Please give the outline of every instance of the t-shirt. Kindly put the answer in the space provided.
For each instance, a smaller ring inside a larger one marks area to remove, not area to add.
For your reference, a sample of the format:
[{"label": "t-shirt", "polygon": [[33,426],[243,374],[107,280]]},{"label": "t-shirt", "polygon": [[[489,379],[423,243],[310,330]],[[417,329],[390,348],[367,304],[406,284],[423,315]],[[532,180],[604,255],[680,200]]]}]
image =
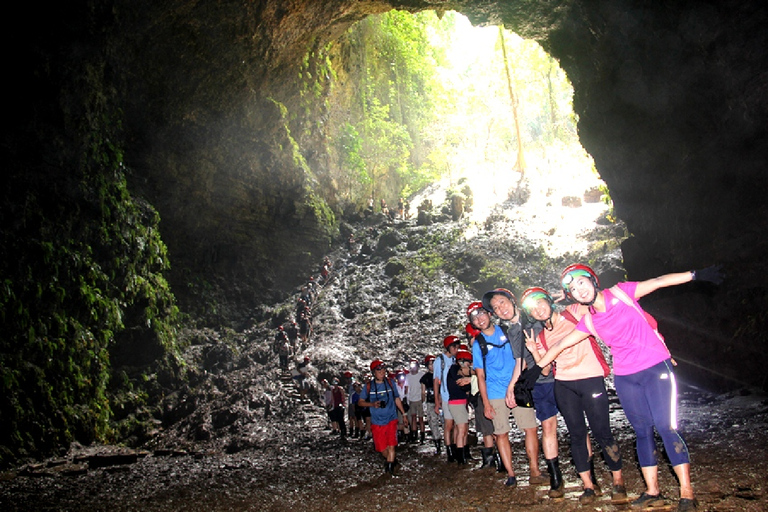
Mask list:
[{"label": "t-shirt", "polygon": [[425,386],[425,402],[430,403],[435,403],[434,390],[434,381],[432,372],[425,372],[419,382]]},{"label": "t-shirt", "polygon": [[[595,330],[598,336],[611,350],[613,357],[613,369],[615,375],[629,375],[644,370],[670,358],[670,353],[663,341],[659,338],[654,330],[648,323],[644,315],[634,307],[625,304],[611,293],[609,289],[603,291],[606,311],[591,314]],[[618,285],[633,301],[637,308],[641,308],[634,298],[638,282],[625,282]],[[585,333],[590,333],[582,317],[576,328]]]},{"label": "t-shirt", "polygon": [[397,390],[395,383],[390,380],[386,380],[380,384],[373,380],[366,385],[361,394],[361,399],[367,402],[385,401],[385,407],[381,408],[370,407],[371,417],[372,424],[381,426],[389,424],[392,421],[397,420],[397,411],[395,399],[400,397]]},{"label": "t-shirt", "polygon": [[497,325],[492,336],[483,335],[486,340],[487,352],[484,363],[480,345],[477,341],[472,345],[473,361],[473,368],[478,369],[484,369],[487,394],[489,400],[505,398],[507,389],[512,377],[516,362],[506,335],[502,332],[501,328]]},{"label": "t-shirt", "polygon": [[419,370],[417,373],[411,372],[407,375],[406,379],[408,384],[408,401],[410,402],[421,401],[421,386],[420,382],[425,373],[423,370]]},{"label": "t-shirt", "polygon": [[453,403],[467,400],[471,385],[469,384],[463,386],[459,386],[456,381],[460,376],[459,374],[460,366],[454,363],[448,371],[447,384],[449,392],[449,403]]},{"label": "t-shirt", "polygon": [[[528,325],[522,328],[518,325],[514,324],[508,328],[508,334],[514,357],[518,360],[522,357],[526,364],[526,368],[532,368],[536,363],[533,356],[525,345],[525,341],[523,329],[527,331],[533,330],[536,337],[543,328],[541,322],[536,322],[532,325]],[[543,383],[554,382],[554,377],[551,372],[547,375],[541,374],[536,382]]]},{"label": "t-shirt", "polygon": [[[561,352],[555,360],[555,366],[554,379],[562,381],[571,381],[595,377],[605,377],[608,367],[600,347],[594,339],[591,337]],[[551,331],[543,330],[543,334],[546,347],[541,344],[541,336],[537,336],[536,340],[540,353],[545,351],[573,331],[576,325],[565,317],[563,312]],[[567,309],[577,322],[588,310],[587,306],[572,303]]]},{"label": "t-shirt", "polygon": [[433,368],[434,370],[433,378],[440,381],[440,393],[443,401],[448,401],[448,392],[446,378],[447,380],[447,374],[450,367],[454,363],[454,358],[443,353],[435,360]]}]

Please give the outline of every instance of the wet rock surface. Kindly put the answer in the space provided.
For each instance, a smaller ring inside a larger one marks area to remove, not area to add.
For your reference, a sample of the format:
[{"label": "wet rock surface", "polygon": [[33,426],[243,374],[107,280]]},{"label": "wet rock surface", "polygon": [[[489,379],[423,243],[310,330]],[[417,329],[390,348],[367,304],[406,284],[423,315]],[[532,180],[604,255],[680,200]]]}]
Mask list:
[{"label": "wet rock surface", "polygon": [[[372,441],[354,440],[342,441],[326,428],[324,415],[317,404],[292,398],[280,421],[259,419],[240,432],[254,442],[232,454],[223,449],[128,451],[112,447],[76,448],[65,458],[32,465],[1,475],[0,500],[3,510],[144,510],[163,511],[186,510],[288,510],[299,507],[306,510],[379,510],[456,511],[469,509],[491,511],[523,508],[534,511],[563,510],[629,510],[628,504],[612,504],[607,492],[591,506],[579,505],[580,484],[567,455],[567,436],[560,425],[560,450],[566,481],[566,499],[555,502],[546,496],[547,486],[528,486],[522,435],[512,431],[515,468],[520,484],[515,490],[504,487],[502,478],[492,470],[461,469],[433,453],[430,443],[398,446],[399,473],[394,478],[384,473],[380,456],[373,451]],[[693,457],[692,476],[701,510],[736,511],[764,511],[768,505],[765,474],[768,469],[768,400],[744,391],[716,394],[686,387],[680,400],[681,425]],[[625,459],[625,477],[630,497],[638,495],[643,489],[633,450],[634,435],[615,401],[611,415]],[[662,494],[671,498],[667,510],[676,508],[677,485],[672,472],[662,465],[660,472]],[[610,485],[610,474],[598,463],[598,479],[606,491]],[[474,464],[479,465],[478,452]]]},{"label": "wet rock surface", "polygon": [[[589,507],[579,505],[580,485],[569,457],[567,433],[560,421],[560,457],[566,480],[566,499],[556,502],[547,497],[548,486],[530,486],[522,434],[514,430],[511,434],[518,489],[505,488],[502,477],[491,470],[472,470],[480,464],[478,448],[474,449],[475,460],[464,470],[434,454],[428,433],[426,444],[399,445],[397,477],[387,476],[371,441],[352,439],[344,441],[332,433],[316,386],[302,398],[288,370],[279,368],[277,355],[271,349],[276,326],[290,318],[295,303],[291,300],[258,311],[251,327],[242,331],[189,327],[182,335],[188,342],[184,355],[190,378],[177,389],[169,389],[153,413],[153,428],[146,442],[133,441],[133,447],[73,445],[66,456],[28,464],[0,474],[0,510],[121,511],[328,510],[393,509],[422,511],[495,510],[628,510],[629,504],[612,504],[607,492]],[[419,227],[415,220],[355,227],[357,244],[350,253],[342,249],[332,254],[333,271],[313,302],[313,332],[309,341],[293,358],[310,357],[313,381],[353,371],[360,380],[371,359],[381,357],[394,370],[413,358],[437,352],[444,335],[463,333],[466,304],[489,286],[479,269],[491,262],[507,262],[513,289],[539,282],[553,288],[551,281],[566,260],[588,256],[605,276],[621,277],[620,256],[607,242],[615,239],[620,226],[612,225],[586,230],[577,237],[590,248],[587,254],[549,255],[529,238],[545,228],[523,224],[531,215],[508,215],[521,205],[507,204],[482,221],[442,222]],[[681,367],[680,423],[693,457],[692,476],[702,510],[763,511],[768,505],[765,474],[768,469],[768,398],[743,388],[726,388],[699,367]],[[616,399],[612,396],[612,423],[624,457],[627,489],[633,498],[644,490],[634,454],[634,435]],[[664,464],[660,473],[662,491],[672,509],[676,505],[677,485],[672,471]],[[606,492],[610,486],[609,472],[598,462],[598,477]],[[430,265],[439,256],[443,265]],[[673,351],[678,340],[668,339]]]}]

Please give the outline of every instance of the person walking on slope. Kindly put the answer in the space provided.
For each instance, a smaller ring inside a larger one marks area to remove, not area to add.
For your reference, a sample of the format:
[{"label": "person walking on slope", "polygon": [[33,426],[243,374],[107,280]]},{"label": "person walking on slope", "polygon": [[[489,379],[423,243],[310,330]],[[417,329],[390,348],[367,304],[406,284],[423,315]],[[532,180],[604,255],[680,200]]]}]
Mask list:
[{"label": "person walking on slope", "polygon": [[421,368],[417,360],[414,359],[409,362],[409,370],[406,377],[408,389],[408,401],[409,407],[408,411],[409,417],[409,422],[411,426],[409,442],[414,443],[417,441],[417,436],[420,436],[420,444],[423,444],[425,440],[425,430],[421,380],[425,373]]},{"label": "person walking on slope", "polygon": [[[592,503],[601,493],[594,471],[592,451],[585,415],[596,440],[600,444],[605,462],[613,476],[612,501],[621,502],[627,499],[622,473],[622,460],[619,446],[612,434],[609,413],[609,402],[604,380],[610,371],[601,349],[594,337],[590,337],[589,343],[579,343],[561,353],[550,366],[556,366],[554,373],[554,395],[569,432],[572,458],[577,471],[583,482],[584,490],[578,501],[583,504]],[[537,363],[548,348],[554,346],[574,329],[579,320],[588,310],[587,306],[572,304],[561,312],[553,310],[554,299],[540,286],[526,289],[521,298],[521,307],[528,316],[544,327],[536,337],[533,330],[525,332],[527,346]],[[564,497],[564,486],[557,456],[553,458],[545,453],[551,482],[550,497],[560,498]]]},{"label": "person walking on slope", "polygon": [[420,381],[422,393],[422,401],[424,405],[424,409],[430,429],[431,434],[435,448],[435,455],[440,455],[442,445],[441,422],[441,417],[435,406],[434,365],[435,356],[430,354],[425,357],[424,363],[427,369]]},{"label": "person walking on slope", "polygon": [[690,478],[690,458],[687,446],[677,429],[677,392],[672,358],[663,338],[656,328],[655,321],[646,314],[637,301],[656,290],[697,280],[719,284],[723,279],[718,267],[710,267],[700,270],[668,274],[641,282],[623,282],[607,290],[600,289],[597,275],[588,265],[576,264],[567,267],[561,274],[561,284],[565,295],[588,307],[588,311],[579,321],[574,330],[563,338],[558,345],[549,349],[525,379],[527,385],[532,387],[538,373],[562,352],[593,335],[600,338],[610,349],[613,356],[614,383],[625,414],[636,433],[638,459],[646,487],[641,496],[632,502],[632,506],[645,508],[664,505],[666,501],[659,488],[657,453],[653,428],[661,437],[680,486],[679,512],[688,512],[698,508]]},{"label": "person walking on slope", "polygon": [[398,421],[397,412],[400,412],[406,425],[408,420],[395,384],[387,376],[386,368],[382,360],[376,359],[369,366],[375,377],[365,385],[358,402],[359,406],[371,408],[371,427],[375,449],[382,454],[385,459],[385,472],[395,477],[396,460],[397,432]]},{"label": "person walking on slope", "polygon": [[455,462],[455,450],[456,442],[453,430],[454,425],[454,421],[448,406],[448,401],[449,397],[447,385],[447,373],[454,361],[460,342],[457,336],[452,335],[444,338],[443,342],[444,352],[434,361],[434,371],[433,382],[435,398],[435,402],[434,411],[439,414],[442,413],[444,429],[443,437],[446,448],[447,458],[447,462]]},{"label": "person walking on slope", "polygon": [[[507,334],[498,326],[491,322],[490,313],[482,307],[482,302],[472,302],[467,309],[467,315],[470,321],[479,331],[472,346],[473,364],[484,409],[482,413],[493,422],[495,440],[501,463],[507,472],[506,486],[515,487],[517,482],[512,463],[511,445],[509,440],[510,420],[510,406],[514,404],[514,394],[512,386],[512,376],[515,370],[516,363]],[[521,330],[518,323],[512,326],[515,337]]]}]

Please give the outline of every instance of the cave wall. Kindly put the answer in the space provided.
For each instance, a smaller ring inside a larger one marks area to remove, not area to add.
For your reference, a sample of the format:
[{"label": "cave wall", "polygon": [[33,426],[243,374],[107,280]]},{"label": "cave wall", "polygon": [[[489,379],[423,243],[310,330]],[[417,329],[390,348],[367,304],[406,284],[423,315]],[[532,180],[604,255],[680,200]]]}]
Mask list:
[{"label": "cave wall", "polygon": [[[308,52],[334,39],[358,19],[393,8],[458,10],[478,24],[499,23],[539,42],[560,62],[574,84],[580,137],[612,193],[617,214],[633,235],[622,247],[629,279],[637,279],[722,262],[730,279],[717,289],[694,285],[650,296],[646,305],[658,315],[672,346],[680,339],[684,353],[746,380],[766,384],[759,371],[766,359],[760,349],[765,340],[766,317],[761,308],[768,291],[763,253],[766,238],[765,165],[768,160],[766,138],[766,8],[762,2],[539,1],[440,0],[365,1],[339,0],[191,1],[80,1],[83,12],[93,5],[108,6],[113,19],[101,28],[111,43],[107,74],[120,99],[129,186],[136,195],[144,197],[160,212],[162,233],[172,260],[172,285],[183,306],[195,307],[188,291],[214,286],[241,318],[254,303],[273,299],[302,281],[331,244],[337,223],[332,184],[325,180],[323,97],[314,102],[302,97],[302,63]],[[39,66],[65,52],[73,59],[84,44],[76,26],[58,31],[56,44],[40,44],[57,13],[42,11],[14,28],[29,48],[20,55]],[[220,321],[230,321],[233,312],[221,314]]]}]

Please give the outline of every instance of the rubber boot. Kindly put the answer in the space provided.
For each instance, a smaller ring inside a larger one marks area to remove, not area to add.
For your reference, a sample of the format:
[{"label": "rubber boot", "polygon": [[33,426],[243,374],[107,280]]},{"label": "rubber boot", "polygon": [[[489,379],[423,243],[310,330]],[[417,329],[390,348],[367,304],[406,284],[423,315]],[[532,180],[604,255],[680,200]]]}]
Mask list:
[{"label": "rubber boot", "polygon": [[425,433],[423,430],[420,435],[420,443],[422,446],[425,442]]},{"label": "rubber boot", "polygon": [[446,445],[447,462],[451,463],[456,461],[455,455],[454,452],[454,446],[456,445]]},{"label": "rubber boot", "polygon": [[466,462],[473,460],[471,454],[469,445],[465,445],[463,448],[464,458]]},{"label": "rubber boot", "polygon": [[564,484],[561,471],[559,465],[559,459],[556,457],[552,459],[546,459],[547,470],[550,476],[551,489],[547,492],[550,498],[564,498]]},{"label": "rubber boot", "polygon": [[481,453],[482,465],[477,469],[483,469],[491,467],[495,467],[495,463],[494,448],[487,448],[483,447],[485,448],[480,448]]},{"label": "rubber boot", "polygon": [[589,461],[590,469],[590,477],[593,484],[594,490],[596,496],[602,496],[602,491],[598,483],[595,472],[594,463],[593,457],[590,457]]},{"label": "rubber boot", "polygon": [[443,444],[441,439],[437,439],[433,440],[436,449],[435,451],[435,455],[440,455],[442,450],[442,446]]},{"label": "rubber boot", "polygon": [[417,442],[418,438],[418,432],[414,430],[410,432],[411,443],[414,444]]},{"label": "rubber boot", "polygon": [[456,456],[456,462],[461,466],[465,465],[467,464],[467,460],[466,460],[464,447],[457,447],[454,445],[455,452]]},{"label": "rubber boot", "polygon": [[499,453],[497,452],[495,453],[495,457],[496,467],[497,473],[507,473],[507,469],[506,469]]}]

